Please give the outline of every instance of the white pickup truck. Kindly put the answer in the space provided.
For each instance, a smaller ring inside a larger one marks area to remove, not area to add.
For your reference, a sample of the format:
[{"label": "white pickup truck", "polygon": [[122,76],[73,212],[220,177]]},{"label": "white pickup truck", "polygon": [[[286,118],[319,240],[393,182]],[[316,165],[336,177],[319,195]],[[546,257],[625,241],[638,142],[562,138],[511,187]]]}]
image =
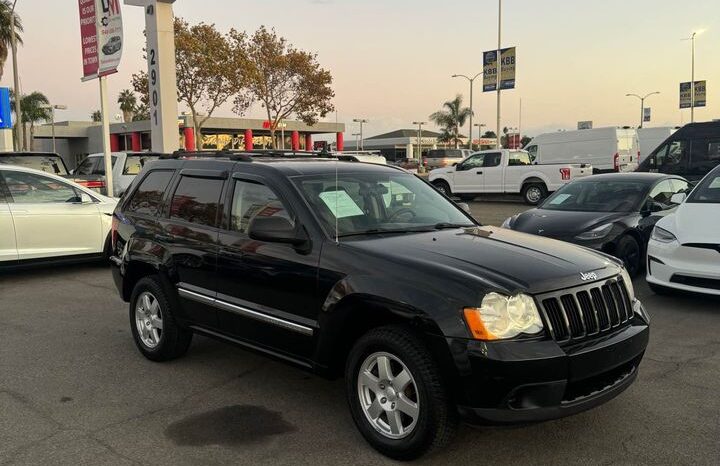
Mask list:
[{"label": "white pickup truck", "polygon": [[592,166],[588,164],[553,164],[533,165],[527,151],[502,149],[477,152],[453,166],[432,170],[429,175],[429,182],[446,195],[456,195],[464,200],[469,200],[482,193],[520,193],[527,204],[536,205],[550,193],[555,191],[571,180],[593,174]]}]

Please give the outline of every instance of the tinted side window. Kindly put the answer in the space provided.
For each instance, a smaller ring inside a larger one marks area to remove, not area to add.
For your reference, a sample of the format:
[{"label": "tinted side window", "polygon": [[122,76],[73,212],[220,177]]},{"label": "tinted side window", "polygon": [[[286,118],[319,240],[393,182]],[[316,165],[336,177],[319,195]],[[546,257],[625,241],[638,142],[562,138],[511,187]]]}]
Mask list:
[{"label": "tinted side window", "polygon": [[716,139],[699,139],[691,141],[690,166],[689,174],[699,176],[703,176],[720,163],[720,138]]},{"label": "tinted side window", "polygon": [[132,196],[128,204],[127,211],[130,212],[154,216],[158,214],[161,208],[163,195],[167,188],[174,171],[166,170],[157,170],[148,173]]},{"label": "tinted side window", "polygon": [[501,159],[501,154],[499,153],[491,153],[489,154],[485,154],[484,160],[483,167],[495,167],[500,165]]},{"label": "tinted side window", "polygon": [[[92,174],[97,175],[105,175],[105,163],[104,158],[98,157],[97,160],[97,164]],[[114,167],[117,157],[115,156],[111,156],[111,166]]]},{"label": "tinted side window", "polygon": [[257,216],[265,217],[276,216],[284,217],[294,224],[292,217],[280,200],[271,189],[264,185],[257,183],[245,181],[236,181],[234,189],[230,221],[230,229],[242,233],[246,233],[251,222]]},{"label": "tinted side window", "polygon": [[182,176],[173,196],[170,209],[170,216],[172,219],[183,220],[192,223],[209,226],[216,226],[220,200],[224,180],[220,179],[191,177],[192,176]]}]

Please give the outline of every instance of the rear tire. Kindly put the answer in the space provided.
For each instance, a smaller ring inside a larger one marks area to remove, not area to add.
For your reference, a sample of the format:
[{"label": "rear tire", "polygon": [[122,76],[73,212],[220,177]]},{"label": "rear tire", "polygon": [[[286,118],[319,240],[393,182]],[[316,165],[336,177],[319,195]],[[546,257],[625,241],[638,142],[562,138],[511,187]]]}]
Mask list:
[{"label": "rear tire", "polygon": [[129,311],[130,326],[135,343],[139,350],[147,359],[158,362],[171,360],[180,357],[186,353],[192,340],[192,332],[179,326],[175,318],[176,304],[177,300],[170,299],[158,276],[148,276],[138,281],[133,290],[131,297]]},{"label": "rear tire", "polygon": [[448,197],[452,197],[452,192],[449,185],[446,181],[442,180],[437,180],[432,183],[435,188],[443,194]]},{"label": "rear tire", "polygon": [[628,273],[632,278],[636,277],[641,270],[643,261],[642,258],[642,249],[635,238],[629,235],[625,235],[620,239],[616,248],[616,257],[622,260]]},{"label": "rear tire", "polygon": [[[408,328],[394,325],[372,329],[357,341],[349,354],[345,370],[346,389],[350,410],[357,428],[369,444],[382,454],[397,460],[412,460],[445,445],[451,440],[457,425],[457,414],[450,400],[436,362],[419,337]],[[381,373],[381,366],[389,369]]]},{"label": "rear tire", "polygon": [[547,197],[548,192],[546,186],[542,183],[529,183],[524,185],[521,192],[523,199],[526,204],[533,205],[538,205],[541,201]]},{"label": "rear tire", "polygon": [[457,196],[463,201],[468,202],[469,202],[474,200],[477,196],[474,194],[461,194]]}]

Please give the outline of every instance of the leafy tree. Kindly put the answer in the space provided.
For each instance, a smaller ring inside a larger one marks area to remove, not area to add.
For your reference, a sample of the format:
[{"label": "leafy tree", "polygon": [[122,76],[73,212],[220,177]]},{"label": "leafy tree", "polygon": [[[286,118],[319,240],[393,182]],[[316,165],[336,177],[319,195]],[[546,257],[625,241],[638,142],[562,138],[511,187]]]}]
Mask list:
[{"label": "leafy tree", "polygon": [[50,120],[51,116],[51,109],[44,107],[49,105],[49,101],[47,97],[40,92],[36,91],[28,95],[20,97],[20,106],[22,117],[23,132],[24,132],[23,150],[28,150],[28,139],[27,124],[29,123],[30,127],[29,136],[29,150],[34,150],[34,138],[35,124],[41,122]]},{"label": "leafy tree", "polygon": [[141,71],[131,76],[131,85],[135,93],[139,95],[139,103],[137,103],[133,111],[133,121],[138,121],[149,120],[150,117],[149,112],[149,88],[147,72]]},{"label": "leafy tree", "polygon": [[462,107],[463,97],[458,94],[453,100],[445,102],[441,110],[430,115],[429,119],[439,126],[441,130],[441,138],[446,142],[454,144],[454,148],[458,148],[460,144],[460,135],[459,128],[464,125],[472,112],[470,108],[466,107]]},{"label": "leafy tree", "polygon": [[496,133],[493,131],[486,131],[483,135],[482,137],[485,138],[496,138]]},{"label": "leafy tree", "polygon": [[90,117],[92,122],[101,122],[102,120],[102,114],[100,110],[95,110],[95,111],[91,113]]},{"label": "leafy tree", "polygon": [[11,38],[14,30],[17,44],[21,46],[23,42],[20,33],[24,31],[20,17],[15,12],[14,19],[14,29],[13,27],[12,2],[9,0],[0,0],[0,78],[2,78],[6,61],[11,50]]},{"label": "leafy tree", "polygon": [[[180,18],[175,18],[175,34],[178,100],[188,106],[192,115],[196,138],[196,148],[202,139],[201,132],[202,127],[215,110],[241,91],[246,77],[244,51],[245,35],[232,29],[228,35],[221,34],[213,24],[200,23],[192,26]],[[205,115],[198,115],[201,109]]]},{"label": "leafy tree", "polygon": [[276,147],[275,134],[280,123],[291,116],[295,116],[308,125],[312,125],[335,109],[331,101],[335,94],[331,87],[332,77],[329,71],[321,68],[317,60],[317,55],[297,49],[284,38],[278,36],[274,29],[269,30],[262,26],[252,36],[246,44],[244,36],[231,30],[231,37],[238,48],[243,47],[247,61],[247,88],[235,97],[233,111],[241,115],[252,101],[258,100],[266,112],[270,127],[272,148]]},{"label": "leafy tree", "polygon": [[521,141],[521,145],[520,143],[521,148],[522,148],[526,147],[528,143],[532,140],[532,137],[526,136],[522,136]]},{"label": "leafy tree", "polygon": [[120,93],[117,101],[123,114],[123,119],[125,123],[133,121],[134,115],[137,105],[137,101],[136,97],[132,91],[128,89],[123,89]]}]

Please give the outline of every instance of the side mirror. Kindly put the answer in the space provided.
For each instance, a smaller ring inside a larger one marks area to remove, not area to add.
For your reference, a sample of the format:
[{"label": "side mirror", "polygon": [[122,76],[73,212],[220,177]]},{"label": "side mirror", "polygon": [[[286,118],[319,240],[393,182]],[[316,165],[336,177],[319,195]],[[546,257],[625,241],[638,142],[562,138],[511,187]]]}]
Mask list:
[{"label": "side mirror", "polygon": [[672,195],[670,201],[673,204],[680,204],[687,198],[687,194],[683,192],[681,192]]},{"label": "side mirror", "polygon": [[463,203],[457,203],[458,207],[459,207],[464,211],[469,214],[472,214],[469,206],[467,203],[461,202]]},{"label": "side mirror", "polygon": [[457,167],[458,163],[457,162],[455,163],[452,164],[453,167]]},{"label": "side mirror", "polygon": [[646,203],[645,207],[641,213],[642,217],[647,217],[653,213],[658,212],[663,210],[663,205],[657,202],[650,200]]},{"label": "side mirror", "polygon": [[270,216],[272,217],[255,217],[249,225],[248,233],[250,238],[259,241],[289,244],[297,246],[307,242],[308,239],[303,230],[292,225],[290,221],[282,217]]}]

